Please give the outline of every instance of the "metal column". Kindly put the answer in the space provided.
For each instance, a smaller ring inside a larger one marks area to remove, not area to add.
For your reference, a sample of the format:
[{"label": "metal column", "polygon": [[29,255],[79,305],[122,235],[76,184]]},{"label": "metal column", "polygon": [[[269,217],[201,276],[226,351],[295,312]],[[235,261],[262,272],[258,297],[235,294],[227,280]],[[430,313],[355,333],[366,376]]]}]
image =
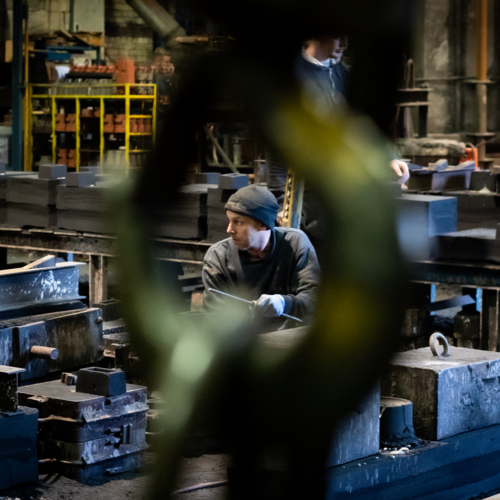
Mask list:
[{"label": "metal column", "polygon": [[477,18],[477,81],[476,92],[478,116],[478,128],[480,143],[478,150],[478,157],[479,161],[484,161],[486,157],[486,145],[484,141],[487,130],[487,38],[488,8],[488,0],[477,0],[477,10],[476,14]]},{"label": "metal column", "polygon": [[13,51],[12,74],[12,107],[13,115],[12,138],[12,166],[13,170],[23,170],[23,100],[24,86],[23,63],[23,21],[26,11],[24,3],[20,0],[13,1]]}]

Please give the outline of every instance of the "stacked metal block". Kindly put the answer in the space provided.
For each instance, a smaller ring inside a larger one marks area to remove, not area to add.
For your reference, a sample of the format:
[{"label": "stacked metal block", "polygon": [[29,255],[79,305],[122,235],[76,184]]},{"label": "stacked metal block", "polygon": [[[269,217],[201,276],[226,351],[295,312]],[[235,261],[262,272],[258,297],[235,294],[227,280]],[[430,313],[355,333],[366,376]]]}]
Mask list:
[{"label": "stacked metal block", "polygon": [[97,179],[100,176],[98,166],[95,170],[90,167],[83,167],[81,172],[68,174],[66,185],[57,186],[57,227],[61,229],[93,233],[105,233],[110,231],[107,226],[106,215],[107,209],[105,191],[114,185],[114,181],[108,181],[98,182]]},{"label": "stacked metal block", "polygon": [[247,174],[226,174],[220,176],[218,188],[212,187],[208,189],[207,204],[207,223],[208,229],[207,240],[211,242],[216,242],[224,239],[228,237],[227,231],[228,221],[224,208],[228,198],[239,189],[248,185],[249,179]]},{"label": "stacked metal block", "polygon": [[63,374],[61,380],[26,386],[19,390],[19,400],[27,406],[38,409],[42,420],[38,436],[39,457],[47,463],[47,472],[54,472],[82,481],[100,476],[119,473],[138,468],[142,465],[144,452],[147,448],[146,439],[147,411],[147,392],[146,387],[125,383],[125,373],[119,370],[93,367],[80,370],[77,375]]},{"label": "stacked metal block", "polygon": [[67,170],[65,165],[40,165],[38,174],[23,176],[8,176],[7,181],[7,224],[20,227],[27,226],[45,228],[55,228],[57,223],[56,203],[57,191],[57,186],[64,184]]},{"label": "stacked metal block", "polygon": [[177,196],[171,205],[164,209],[156,212],[154,229],[155,235],[163,237],[189,239],[206,239],[206,220],[207,214],[206,209],[208,184],[189,184],[180,187]]},{"label": "stacked metal block", "polygon": [[396,199],[398,211],[398,228],[401,242],[412,258],[418,260],[427,260],[435,256],[437,243],[436,239],[437,235],[456,231],[457,223],[457,203],[456,198],[450,197],[422,195],[416,194],[405,194]]}]

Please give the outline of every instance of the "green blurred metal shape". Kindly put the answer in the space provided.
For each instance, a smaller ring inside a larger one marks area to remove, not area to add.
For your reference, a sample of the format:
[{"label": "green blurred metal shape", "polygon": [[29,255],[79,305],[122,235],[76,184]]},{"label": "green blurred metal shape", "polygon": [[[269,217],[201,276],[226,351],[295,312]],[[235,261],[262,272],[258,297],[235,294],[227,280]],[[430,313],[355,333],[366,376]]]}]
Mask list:
[{"label": "green blurred metal shape", "polygon": [[[254,129],[266,138],[271,149],[305,180],[323,202],[330,229],[324,240],[330,256],[323,265],[323,278],[318,298],[315,319],[308,336],[292,351],[284,351],[262,343],[255,336],[255,324],[244,309],[233,307],[201,322],[178,314],[179,299],[168,284],[161,282],[153,267],[153,250],[148,243],[148,226],[151,205],[155,204],[155,184],[161,184],[162,174],[159,162],[144,173],[134,191],[131,185],[114,194],[114,225],[120,244],[118,262],[126,320],[140,358],[148,364],[152,383],[159,387],[168,407],[157,462],[158,466],[150,491],[151,498],[161,498],[173,490],[185,439],[190,429],[202,418],[218,422],[224,418],[234,454],[235,480],[230,494],[234,498],[263,498],[258,490],[264,486],[257,476],[263,455],[278,447],[290,478],[272,498],[320,498],[324,491],[320,482],[333,424],[367,392],[387,362],[397,341],[404,307],[406,267],[399,250],[395,227],[393,201],[386,188],[390,160],[384,139],[369,120],[347,111],[334,117],[318,116],[297,82],[277,66],[274,73],[245,51],[224,57],[211,68],[213,77],[207,77],[207,65],[198,61],[179,100],[173,104],[166,128],[161,168],[165,169],[165,156],[174,180],[165,189],[167,195],[175,190],[175,173],[187,164],[186,144],[200,111],[207,103],[207,96],[223,88],[244,103]],[[203,77],[203,92],[196,92],[196,81]]]}]

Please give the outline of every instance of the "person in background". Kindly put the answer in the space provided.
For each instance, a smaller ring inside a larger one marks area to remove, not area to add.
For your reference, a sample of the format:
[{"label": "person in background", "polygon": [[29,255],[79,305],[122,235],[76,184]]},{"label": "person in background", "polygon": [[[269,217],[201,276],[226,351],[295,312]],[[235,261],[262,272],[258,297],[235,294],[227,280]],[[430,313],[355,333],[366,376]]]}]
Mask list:
[{"label": "person in background", "polygon": [[157,86],[157,92],[158,100],[161,105],[166,105],[170,104],[172,91],[175,84],[175,68],[171,61],[170,53],[164,47],[157,47],[154,52],[153,75],[153,81]]},{"label": "person in background", "polygon": [[[326,34],[314,37],[306,41],[303,46],[301,55],[298,59],[296,69],[297,76],[304,86],[305,91],[314,106],[314,111],[321,116],[335,115],[347,105],[346,96],[349,74],[349,69],[343,62],[344,53],[348,46],[348,40],[346,36],[330,35]],[[307,188],[304,197],[303,215],[301,226],[312,241],[315,247],[319,246],[323,234],[326,229],[326,223],[322,218],[322,210],[315,197],[309,194]],[[281,207],[283,205],[287,172],[287,168],[281,160],[268,156],[267,161],[267,186],[276,197]],[[409,178],[408,165],[398,159],[391,149],[393,159],[389,164],[400,184],[405,183]],[[278,222],[282,217],[282,211],[278,216]]]}]

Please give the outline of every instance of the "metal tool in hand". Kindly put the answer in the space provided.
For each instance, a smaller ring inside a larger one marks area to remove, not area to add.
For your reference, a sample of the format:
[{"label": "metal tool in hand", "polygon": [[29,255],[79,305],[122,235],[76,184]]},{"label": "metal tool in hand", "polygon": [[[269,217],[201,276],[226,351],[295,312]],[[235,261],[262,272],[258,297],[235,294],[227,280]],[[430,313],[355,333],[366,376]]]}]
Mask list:
[{"label": "metal tool in hand", "polygon": [[[257,301],[250,301],[241,298],[212,288],[208,288],[208,291],[211,292],[219,294],[245,303],[249,305],[252,310],[255,306]],[[278,317],[285,317],[302,323],[303,321],[300,319],[283,313]]]}]

